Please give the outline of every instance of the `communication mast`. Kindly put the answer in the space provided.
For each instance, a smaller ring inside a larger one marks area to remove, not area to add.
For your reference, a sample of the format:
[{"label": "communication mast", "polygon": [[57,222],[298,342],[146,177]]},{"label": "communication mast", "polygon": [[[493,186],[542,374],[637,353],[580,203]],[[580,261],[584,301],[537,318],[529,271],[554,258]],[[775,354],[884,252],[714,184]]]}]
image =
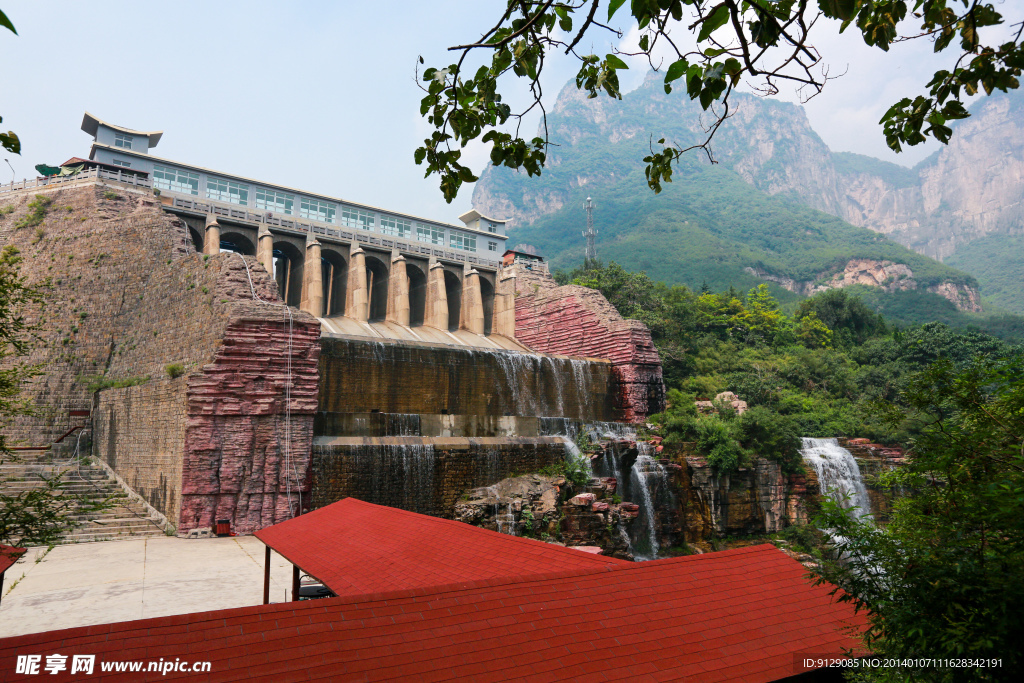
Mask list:
[{"label": "communication mast", "polygon": [[585,264],[589,264],[596,263],[597,259],[595,240],[597,232],[594,228],[593,219],[593,204],[591,198],[587,197],[585,204],[585,208],[587,217],[587,230],[581,234],[587,238],[585,257]]}]

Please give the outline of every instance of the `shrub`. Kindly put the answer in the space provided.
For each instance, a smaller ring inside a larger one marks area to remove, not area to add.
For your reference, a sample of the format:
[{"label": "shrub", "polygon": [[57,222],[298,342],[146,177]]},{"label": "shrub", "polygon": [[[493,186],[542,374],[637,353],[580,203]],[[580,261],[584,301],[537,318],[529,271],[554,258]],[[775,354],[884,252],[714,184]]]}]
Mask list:
[{"label": "shrub", "polygon": [[19,220],[15,225],[15,229],[19,229],[29,227],[35,227],[41,224],[45,218],[53,200],[45,195],[36,195],[35,199],[28,204],[28,213]]},{"label": "shrub", "polygon": [[103,198],[109,200],[115,200],[121,198],[116,192],[107,190],[103,194]]},{"label": "shrub", "polygon": [[795,421],[788,416],[781,415],[761,406],[756,406],[749,409],[738,418],[739,438],[746,448],[763,457],[780,462],[787,473],[799,471],[801,467],[801,459],[799,451],[801,444],[799,429]]},{"label": "shrub", "polygon": [[179,377],[184,374],[185,370],[184,366],[180,363],[173,363],[165,366],[165,370],[169,377],[173,379]]}]

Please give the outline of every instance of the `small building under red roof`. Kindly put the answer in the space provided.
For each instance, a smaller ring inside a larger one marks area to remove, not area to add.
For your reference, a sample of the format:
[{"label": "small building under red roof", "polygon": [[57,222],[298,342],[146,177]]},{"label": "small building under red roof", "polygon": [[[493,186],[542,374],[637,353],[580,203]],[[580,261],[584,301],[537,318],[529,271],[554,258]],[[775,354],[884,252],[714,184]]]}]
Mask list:
[{"label": "small building under red roof", "polygon": [[[812,586],[803,567],[771,545],[759,546],[651,562],[594,566],[543,575],[515,576],[359,596],[260,606],[56,631],[0,640],[0,669],[8,681],[40,679],[15,673],[18,655],[96,655],[93,680],[215,680],[488,681],[741,681],[752,683],[784,680],[805,671],[804,657],[840,657],[846,648],[855,648],[867,621],[848,604],[835,602],[826,586]],[[210,662],[209,673],[147,671],[149,664],[175,661]],[[104,671],[104,662],[141,662],[141,673]],[[75,680],[66,673],[51,680]]]},{"label": "small building under red roof", "polygon": [[257,538],[306,573],[321,581],[337,595],[358,595],[512,576],[521,576],[633,564],[626,561],[567,548],[535,540],[496,533],[463,523],[368,503],[351,497],[278,524],[255,531]]}]

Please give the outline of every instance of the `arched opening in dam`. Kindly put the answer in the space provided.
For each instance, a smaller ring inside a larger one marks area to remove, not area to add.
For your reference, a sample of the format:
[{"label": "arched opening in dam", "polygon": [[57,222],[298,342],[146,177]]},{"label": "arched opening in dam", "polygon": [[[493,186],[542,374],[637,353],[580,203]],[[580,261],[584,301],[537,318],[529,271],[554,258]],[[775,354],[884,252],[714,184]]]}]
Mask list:
[{"label": "arched opening in dam", "polygon": [[274,268],[274,277],[278,285],[278,291],[281,298],[290,306],[299,307],[302,299],[303,267],[304,260],[303,255],[295,246],[287,242],[275,241],[273,246]]},{"label": "arched opening in dam", "polygon": [[347,289],[348,266],[342,255],[335,251],[324,249],[321,252],[322,282],[323,290],[323,316],[343,315],[345,311],[345,304]]},{"label": "arched opening in dam", "polygon": [[483,335],[491,335],[493,316],[495,291],[492,283],[484,277],[479,278],[484,320]]},{"label": "arched opening in dam", "polygon": [[408,283],[410,314],[410,326],[414,327],[423,325],[425,316],[427,289],[427,278],[425,273],[418,265],[406,262],[406,271]]},{"label": "arched opening in dam", "polygon": [[221,233],[220,240],[220,252],[228,252],[237,253],[248,256],[255,256],[256,252],[255,246],[249,238],[238,232],[230,232],[226,231]]},{"label": "arched opening in dam", "polygon": [[369,322],[377,322],[385,320],[387,313],[388,287],[389,271],[388,265],[381,259],[375,255],[367,254],[365,260],[367,283],[367,291],[369,296],[368,317]]},{"label": "arched opening in dam", "polygon": [[196,253],[202,254],[203,252],[204,241],[200,232],[190,225],[188,227],[189,236]]},{"label": "arched opening in dam", "polygon": [[462,283],[459,277],[445,268],[444,273],[444,278],[448,309],[448,327],[449,331],[454,331],[459,329],[460,321],[461,305]]}]

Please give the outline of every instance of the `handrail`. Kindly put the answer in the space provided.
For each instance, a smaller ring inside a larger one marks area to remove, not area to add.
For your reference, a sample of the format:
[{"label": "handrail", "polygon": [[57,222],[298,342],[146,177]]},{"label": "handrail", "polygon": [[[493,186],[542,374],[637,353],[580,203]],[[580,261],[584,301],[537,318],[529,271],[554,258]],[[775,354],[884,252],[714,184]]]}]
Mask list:
[{"label": "handrail", "polygon": [[31,179],[24,179],[20,182],[11,181],[10,183],[0,185],[0,193],[5,193],[29,189],[50,187],[90,179],[105,179],[142,187],[152,187],[151,179],[143,177],[132,171],[111,170],[98,168],[88,169],[72,175],[62,176],[38,177]]}]

